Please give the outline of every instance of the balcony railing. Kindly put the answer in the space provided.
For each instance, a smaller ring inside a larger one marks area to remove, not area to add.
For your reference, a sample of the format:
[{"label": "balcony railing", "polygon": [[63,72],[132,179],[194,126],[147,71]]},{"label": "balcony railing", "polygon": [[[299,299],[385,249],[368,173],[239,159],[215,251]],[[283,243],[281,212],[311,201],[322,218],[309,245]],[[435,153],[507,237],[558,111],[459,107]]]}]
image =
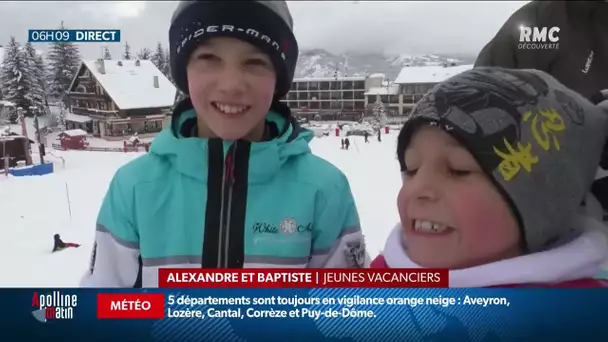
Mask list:
[{"label": "balcony railing", "polygon": [[97,116],[110,116],[108,115],[114,116],[118,114],[118,110],[103,110],[94,108],[72,107],[71,110],[74,114],[90,116],[92,115]]},{"label": "balcony railing", "polygon": [[88,99],[100,97],[102,96],[95,93],[85,92],[69,92],[68,94],[70,98],[86,98]]}]

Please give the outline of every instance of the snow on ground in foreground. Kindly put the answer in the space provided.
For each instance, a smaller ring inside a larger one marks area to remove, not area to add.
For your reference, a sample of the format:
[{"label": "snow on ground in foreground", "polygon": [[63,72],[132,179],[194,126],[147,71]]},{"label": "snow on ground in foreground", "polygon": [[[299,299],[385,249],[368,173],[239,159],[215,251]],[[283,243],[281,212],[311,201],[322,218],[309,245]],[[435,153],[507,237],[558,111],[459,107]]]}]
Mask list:
[{"label": "snow on ground in foreground", "polygon": [[[0,252],[0,269],[3,273],[0,279],[0,287],[70,287],[77,286],[88,265],[94,233],[96,215],[109,183],[116,169],[142,153],[127,153],[72,151],[54,151],[56,174],[34,177],[5,177],[0,174],[0,228],[4,245]],[[311,145],[313,152],[332,162],[344,172],[349,179],[358,207],[370,254],[374,256],[379,252],[389,231],[398,220],[395,203],[400,181],[398,164],[394,156],[396,133],[383,136],[383,143],[370,137],[370,143],[365,144],[362,137],[352,137],[351,151],[340,150],[340,138],[328,137],[312,140]],[[64,241],[81,243],[82,247],[51,254],[54,233],[60,233]],[[65,159],[65,169],[61,169],[61,162],[57,162],[59,155]],[[67,198],[66,183],[71,205],[71,220]]]}]

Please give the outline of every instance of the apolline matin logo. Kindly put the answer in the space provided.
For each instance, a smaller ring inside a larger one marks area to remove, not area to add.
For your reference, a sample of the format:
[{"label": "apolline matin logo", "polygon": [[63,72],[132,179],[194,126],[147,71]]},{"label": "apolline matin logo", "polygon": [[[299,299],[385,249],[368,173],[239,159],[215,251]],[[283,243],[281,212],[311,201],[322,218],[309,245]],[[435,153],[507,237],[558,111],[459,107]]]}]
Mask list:
[{"label": "apolline matin logo", "polygon": [[34,292],[32,298],[32,307],[36,309],[32,313],[35,319],[43,323],[49,320],[70,320],[74,318],[74,308],[76,308],[78,304],[78,296],[75,294],[68,294],[57,291],[52,291],[54,292],[39,294],[38,292]]}]

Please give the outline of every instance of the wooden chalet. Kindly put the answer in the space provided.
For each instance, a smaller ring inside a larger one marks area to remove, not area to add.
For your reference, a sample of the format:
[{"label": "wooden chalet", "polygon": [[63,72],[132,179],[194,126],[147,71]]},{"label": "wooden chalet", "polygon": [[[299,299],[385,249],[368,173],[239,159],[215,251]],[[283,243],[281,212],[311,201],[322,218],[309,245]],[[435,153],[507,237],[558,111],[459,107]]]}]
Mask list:
[{"label": "wooden chalet", "polygon": [[112,140],[121,140],[136,133],[141,137],[150,137],[161,131],[164,125],[174,103],[177,91],[175,87],[150,60],[104,60],[100,59],[83,61],[64,98],[67,111],[64,115],[67,130],[80,129],[94,136]]}]

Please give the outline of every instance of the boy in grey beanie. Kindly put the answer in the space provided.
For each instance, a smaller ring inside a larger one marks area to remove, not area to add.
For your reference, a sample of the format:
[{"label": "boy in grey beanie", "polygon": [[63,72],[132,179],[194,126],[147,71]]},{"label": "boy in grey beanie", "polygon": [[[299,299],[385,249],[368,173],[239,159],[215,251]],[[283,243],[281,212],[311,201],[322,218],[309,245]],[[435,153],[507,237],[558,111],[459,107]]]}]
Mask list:
[{"label": "boy in grey beanie", "polygon": [[608,116],[600,109],[544,72],[533,70],[513,70],[498,68],[477,68],[452,77],[429,91],[417,105],[399,135],[397,151],[403,177],[403,185],[398,198],[398,205],[401,222],[391,235],[381,256],[372,263],[372,267],[434,267],[451,269],[450,282],[452,287],[477,287],[528,284],[593,287],[604,286],[604,282],[593,279],[608,256],[608,245],[599,221],[581,215],[580,206],[593,181],[608,130]]}]

